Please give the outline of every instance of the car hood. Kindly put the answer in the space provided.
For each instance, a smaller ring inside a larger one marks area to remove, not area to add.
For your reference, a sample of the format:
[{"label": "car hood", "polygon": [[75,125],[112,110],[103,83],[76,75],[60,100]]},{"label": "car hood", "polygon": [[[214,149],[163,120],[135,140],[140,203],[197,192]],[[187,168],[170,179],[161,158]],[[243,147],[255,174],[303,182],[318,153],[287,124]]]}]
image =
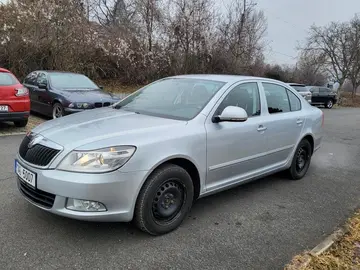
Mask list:
[{"label": "car hood", "polygon": [[58,90],[58,91],[62,96],[66,97],[69,101],[74,102],[103,102],[107,101],[108,102],[112,101],[114,102],[120,99],[120,98],[112,94],[99,89],[93,90],[79,90],[73,89],[75,90]]},{"label": "car hood", "polygon": [[95,109],[78,113],[60,118],[48,121],[35,128],[32,132],[38,134],[62,146],[67,149],[73,149],[85,145],[115,137],[120,139],[119,144],[126,143],[136,144],[136,135],[139,138],[147,137],[151,134],[160,136],[176,126],[185,126],[187,122],[183,121],[150,116],[127,111],[114,109],[110,107],[108,108]]}]

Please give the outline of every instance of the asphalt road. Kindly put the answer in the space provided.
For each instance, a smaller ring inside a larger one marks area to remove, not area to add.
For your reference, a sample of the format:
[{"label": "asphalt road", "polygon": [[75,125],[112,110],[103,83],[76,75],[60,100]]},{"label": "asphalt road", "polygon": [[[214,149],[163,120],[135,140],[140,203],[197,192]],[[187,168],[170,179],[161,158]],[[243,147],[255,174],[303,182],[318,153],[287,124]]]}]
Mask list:
[{"label": "asphalt road", "polygon": [[325,129],[327,133],[321,149],[316,153],[307,176],[302,181],[289,181],[281,175],[270,177],[215,195],[200,200],[195,204],[189,217],[179,229],[172,233],[161,237],[152,237],[138,231],[129,224],[103,223],[87,223],[59,217],[40,210],[28,204],[17,191],[13,168],[13,159],[22,136],[0,137],[0,269],[263,269],[281,269],[297,253],[313,247],[328,234],[345,221],[360,204],[359,162],[360,156],[360,109],[334,109],[326,111]]}]

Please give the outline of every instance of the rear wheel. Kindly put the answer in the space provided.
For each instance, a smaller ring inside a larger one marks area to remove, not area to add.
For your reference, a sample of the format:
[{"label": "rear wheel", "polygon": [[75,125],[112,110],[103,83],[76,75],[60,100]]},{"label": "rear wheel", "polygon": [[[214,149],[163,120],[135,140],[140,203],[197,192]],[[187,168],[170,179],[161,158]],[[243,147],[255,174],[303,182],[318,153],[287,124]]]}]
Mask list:
[{"label": "rear wheel", "polygon": [[333,101],[334,100],[330,99],[326,102],[325,106],[326,108],[331,109],[333,106]]},{"label": "rear wheel", "polygon": [[27,125],[28,121],[28,119],[23,119],[25,120],[15,121],[14,124],[16,127],[25,127]]},{"label": "rear wheel", "polygon": [[298,180],[304,177],[307,172],[310,165],[312,152],[312,148],[308,140],[304,139],[300,143],[297,148],[294,155],[291,166],[289,169],[289,174],[291,179],[294,180]]},{"label": "rear wheel", "polygon": [[64,111],[63,107],[60,103],[56,102],[53,106],[53,110],[52,113],[53,119],[59,118],[64,116]]},{"label": "rear wheel", "polygon": [[152,235],[161,235],[172,231],[178,228],[190,210],[193,202],[194,190],[192,180],[187,171],[177,165],[167,164],[154,171],[147,180],[141,190],[136,203],[134,221],[138,228]]}]

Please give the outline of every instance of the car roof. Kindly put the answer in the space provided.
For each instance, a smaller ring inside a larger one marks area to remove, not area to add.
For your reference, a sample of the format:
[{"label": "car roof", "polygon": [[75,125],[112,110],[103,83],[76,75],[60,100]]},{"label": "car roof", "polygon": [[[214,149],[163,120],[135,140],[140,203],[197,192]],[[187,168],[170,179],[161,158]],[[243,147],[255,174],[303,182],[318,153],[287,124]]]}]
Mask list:
[{"label": "car roof", "polygon": [[78,73],[65,71],[51,70],[36,70],[32,72],[41,72],[50,74],[53,73],[60,73],[69,74],[73,74],[84,75],[80,73]]},{"label": "car roof", "polygon": [[305,84],[295,83],[287,83],[288,85],[293,86],[299,86],[306,87],[306,85]]},{"label": "car roof", "polygon": [[0,68],[0,72],[7,73],[12,73],[8,70],[3,68]]},{"label": "car roof", "polygon": [[179,75],[168,77],[166,78],[182,78],[197,79],[208,80],[219,81],[227,83],[233,83],[241,81],[250,80],[259,80],[271,82],[284,83],[280,81],[263,77],[250,76],[242,75],[232,75],[212,74],[189,74],[187,75]]}]

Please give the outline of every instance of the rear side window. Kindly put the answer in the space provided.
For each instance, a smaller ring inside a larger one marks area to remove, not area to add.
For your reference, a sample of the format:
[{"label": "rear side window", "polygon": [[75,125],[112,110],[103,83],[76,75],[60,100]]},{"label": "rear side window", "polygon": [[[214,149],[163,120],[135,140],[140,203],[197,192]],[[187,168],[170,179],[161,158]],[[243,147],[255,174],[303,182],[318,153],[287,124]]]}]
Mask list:
[{"label": "rear side window", "polygon": [[287,89],[288,98],[289,96],[290,107],[291,111],[297,111],[301,110],[301,103],[299,99],[295,94],[288,90]]},{"label": "rear side window", "polygon": [[17,80],[12,74],[8,73],[0,72],[0,86],[6,86],[13,85],[18,83]]},{"label": "rear side window", "polygon": [[320,93],[326,93],[330,91],[326,88],[320,88]]},{"label": "rear side window", "polygon": [[283,112],[289,112],[290,110],[290,105],[288,96],[287,92],[288,90],[282,86],[270,83],[262,83],[266,96],[268,108],[268,110],[270,114]]}]

